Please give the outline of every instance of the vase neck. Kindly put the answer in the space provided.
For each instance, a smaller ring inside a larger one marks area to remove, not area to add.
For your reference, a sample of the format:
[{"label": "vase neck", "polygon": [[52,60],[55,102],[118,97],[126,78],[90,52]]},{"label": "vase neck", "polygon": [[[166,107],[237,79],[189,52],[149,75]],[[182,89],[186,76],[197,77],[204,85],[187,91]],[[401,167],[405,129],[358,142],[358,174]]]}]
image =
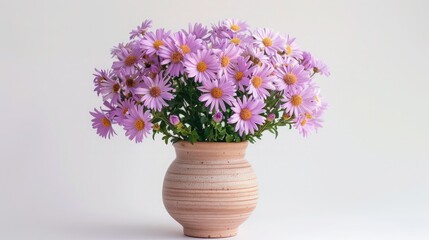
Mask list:
[{"label": "vase neck", "polygon": [[182,160],[190,160],[192,161],[197,160],[208,161],[227,160],[225,159],[235,160],[244,159],[246,150],[248,143],[246,142],[235,143],[215,142],[198,142],[193,144],[183,141],[181,141],[174,144],[175,149],[176,153],[177,159]]}]

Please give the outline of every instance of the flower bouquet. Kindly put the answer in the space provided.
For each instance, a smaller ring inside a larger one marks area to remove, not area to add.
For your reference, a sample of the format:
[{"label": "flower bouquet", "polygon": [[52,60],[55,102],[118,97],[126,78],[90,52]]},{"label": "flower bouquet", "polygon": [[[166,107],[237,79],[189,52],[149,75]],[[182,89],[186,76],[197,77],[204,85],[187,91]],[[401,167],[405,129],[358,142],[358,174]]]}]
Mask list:
[{"label": "flower bouquet", "polygon": [[[93,126],[101,137],[109,138],[116,133],[112,125],[122,127],[129,139],[138,142],[151,135],[161,134],[166,143],[173,142],[178,156],[168,170],[164,184],[164,203],[172,216],[182,224],[186,235],[204,237],[233,236],[238,226],[250,213],[256,205],[257,191],[256,178],[244,157],[244,152],[247,142],[254,143],[266,130],[277,135],[279,127],[286,126],[297,129],[304,137],[321,127],[323,113],[326,108],[314,79],[316,75],[330,76],[327,66],[308,52],[300,49],[293,37],[274,32],[266,28],[251,30],[246,22],[229,18],[209,28],[198,23],[189,25],[187,30],[172,32],[161,29],[151,30],[151,21],[147,20],[130,33],[130,41],[114,47],[111,52],[114,60],[110,70],[96,70],[94,76],[95,92],[103,97],[104,107],[91,112]],[[232,177],[242,173],[224,171],[218,172],[192,167],[200,164],[206,166],[216,165],[230,169],[230,164],[236,164],[234,169],[242,169],[245,181]],[[230,210],[239,205],[227,205],[241,193],[237,189],[248,189],[247,195],[240,197],[247,210],[229,217]],[[179,185],[191,179],[185,179],[185,174],[198,174],[201,185]],[[215,221],[207,209],[225,213],[216,227],[209,226]],[[230,155],[224,151],[230,147],[227,143],[234,143],[242,150]],[[203,194],[212,194],[211,189],[224,194],[214,203],[213,196],[209,197]],[[189,197],[197,195],[199,200],[191,204]],[[193,219],[185,219],[192,212],[191,207],[195,207]],[[234,226],[222,226],[224,222],[232,222]],[[207,204],[198,208],[200,202],[206,200]],[[205,150],[194,150],[198,146]],[[179,167],[189,164],[188,168]],[[219,152],[226,154],[219,157]],[[196,225],[206,223],[203,227]],[[210,162],[216,158],[217,162]],[[234,181],[241,182],[234,185]]]}]

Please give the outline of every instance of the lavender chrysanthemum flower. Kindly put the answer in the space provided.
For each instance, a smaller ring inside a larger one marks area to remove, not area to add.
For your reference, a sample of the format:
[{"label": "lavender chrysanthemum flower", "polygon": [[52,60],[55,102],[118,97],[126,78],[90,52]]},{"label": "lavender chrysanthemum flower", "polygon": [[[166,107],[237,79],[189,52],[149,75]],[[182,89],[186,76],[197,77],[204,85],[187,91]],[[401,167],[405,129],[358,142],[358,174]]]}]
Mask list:
[{"label": "lavender chrysanthemum flower", "polygon": [[243,88],[248,86],[250,81],[249,76],[253,71],[254,67],[251,67],[251,65],[247,58],[241,57],[240,55],[232,65],[227,71],[227,75],[228,79],[236,85],[239,90],[243,92],[246,90]]},{"label": "lavender chrysanthemum flower", "polygon": [[136,103],[131,98],[120,102],[117,108],[113,110],[114,120],[114,122],[121,126],[123,125],[122,123],[125,118],[129,115],[129,109],[131,109]]},{"label": "lavender chrysanthemum flower", "polygon": [[282,67],[276,69],[275,73],[277,77],[274,83],[279,91],[287,91],[291,88],[303,88],[305,85],[310,79],[310,77],[309,72],[305,71],[303,66],[296,64],[294,65],[282,65]]},{"label": "lavender chrysanthemum flower", "polygon": [[120,96],[121,86],[119,82],[111,78],[109,78],[105,81],[104,81],[101,83],[100,92],[103,97],[103,101],[108,101],[109,99],[111,103],[116,103],[118,100]]},{"label": "lavender chrysanthemum flower", "polygon": [[219,111],[219,106],[223,111],[227,111],[226,110],[225,102],[227,105],[231,105],[231,102],[234,101],[235,91],[233,84],[224,77],[220,79],[212,81],[208,80],[202,82],[203,86],[197,88],[204,93],[199,97],[199,101],[204,102],[206,107],[210,106],[210,111]]},{"label": "lavender chrysanthemum flower", "polygon": [[312,53],[307,52],[303,52],[302,57],[302,61],[301,65],[303,66],[305,70],[312,70],[312,69],[314,65],[314,60],[312,55],[310,54]]},{"label": "lavender chrysanthemum flower", "polygon": [[216,112],[212,117],[214,121],[218,123],[222,121],[223,117],[223,116],[222,112]]},{"label": "lavender chrysanthemum flower", "polygon": [[255,39],[255,44],[262,49],[264,49],[267,54],[269,55],[273,55],[277,53],[277,51],[283,51],[285,45],[285,41],[276,33],[274,33],[270,30],[265,28],[263,29],[258,29],[254,32],[253,36]]},{"label": "lavender chrysanthemum flower", "polygon": [[207,40],[209,36],[208,33],[209,33],[207,27],[203,25],[200,23],[196,23],[192,25],[190,22],[189,24],[187,33],[185,30],[181,30],[187,35],[194,35],[197,39],[206,40]]},{"label": "lavender chrysanthemum flower", "polygon": [[244,58],[245,57],[249,57],[250,61],[259,66],[266,65],[270,65],[268,56],[264,54],[264,52],[258,48],[251,45],[248,45],[243,53]]},{"label": "lavender chrysanthemum flower", "polygon": [[327,65],[323,62],[317,59],[314,59],[313,70],[315,73],[319,73],[325,76],[330,76],[330,71]]},{"label": "lavender chrysanthemum flower", "polygon": [[171,124],[175,126],[179,124],[180,122],[180,120],[178,116],[176,115],[170,115],[169,120]]},{"label": "lavender chrysanthemum flower", "polygon": [[111,78],[113,75],[111,70],[101,70],[95,69],[96,73],[92,75],[94,75],[94,84],[95,86],[94,91],[99,95],[101,94],[102,82],[104,82]]},{"label": "lavender chrysanthemum flower", "polygon": [[281,100],[285,103],[281,107],[285,109],[285,112],[292,116],[298,117],[302,114],[307,113],[312,111],[316,108],[317,104],[315,96],[315,89],[310,85],[303,89],[295,89],[293,88],[286,92],[284,98]]},{"label": "lavender chrysanthemum flower", "polygon": [[276,76],[272,76],[272,69],[268,67],[258,67],[254,69],[249,85],[248,84],[247,91],[251,94],[252,94],[255,99],[263,99],[265,100],[270,94],[269,90],[275,90],[275,85],[274,87],[273,82]]},{"label": "lavender chrysanthemum flower", "polygon": [[261,114],[265,112],[264,107],[264,103],[262,100],[254,99],[251,96],[248,100],[245,95],[242,100],[237,97],[237,101],[233,103],[233,107],[230,107],[234,113],[228,120],[228,124],[232,124],[236,123],[235,130],[241,136],[249,134],[254,134],[254,131],[258,129],[258,125],[262,125],[265,120]]},{"label": "lavender chrysanthemum flower", "polygon": [[134,47],[130,49],[126,48],[121,48],[119,53],[118,51],[117,55],[118,61],[115,61],[112,66],[113,69],[117,72],[121,71],[126,72],[130,72],[134,70],[135,70],[136,64],[138,64],[142,62],[142,54],[143,56],[141,49],[137,47]]},{"label": "lavender chrysanthemum flower", "polygon": [[227,73],[227,69],[230,68],[232,61],[235,61],[239,56],[241,52],[241,49],[237,47],[233,44],[228,44],[221,49],[216,51],[220,61],[220,70],[218,73],[219,77]]},{"label": "lavender chrysanthemum flower", "polygon": [[154,80],[144,76],[143,79],[145,87],[139,88],[135,90],[135,94],[141,94],[143,95],[141,99],[144,105],[150,109],[154,109],[160,112],[164,106],[168,106],[169,105],[165,102],[174,98],[170,91],[172,91],[171,85],[168,78],[163,78],[159,73]]},{"label": "lavender chrysanthemum flower", "polygon": [[152,25],[152,21],[150,20],[145,20],[142,24],[135,29],[130,32],[130,39],[134,39],[136,37],[142,38],[151,27]]},{"label": "lavender chrysanthemum flower", "polygon": [[157,29],[155,33],[151,32],[147,32],[141,42],[142,49],[144,50],[147,55],[151,56],[155,54],[158,54],[161,48],[165,43],[165,41],[170,34],[170,31],[166,32],[162,29]]},{"label": "lavender chrysanthemum flower", "polygon": [[249,26],[246,22],[241,20],[235,19],[227,19],[223,21],[223,25],[227,27],[233,32],[242,32],[247,30]]},{"label": "lavender chrysanthemum flower", "polygon": [[135,89],[140,86],[140,73],[134,70],[132,72],[124,73],[120,72],[118,76],[121,82],[121,89],[123,89],[125,95],[130,94],[128,93],[134,94]]},{"label": "lavender chrysanthemum flower", "polygon": [[294,125],[297,130],[304,136],[302,137],[307,137],[312,131],[317,132],[318,128],[322,127],[322,123],[323,121],[321,118],[322,113],[323,115],[323,110],[316,110],[311,113],[307,113],[303,114],[294,120]]},{"label": "lavender chrysanthemum flower", "polygon": [[185,70],[188,74],[189,77],[194,77],[196,82],[208,81],[211,79],[216,79],[216,73],[219,68],[219,64],[216,56],[212,54],[212,51],[208,50],[203,50],[196,53],[191,53],[186,56],[184,64]]},{"label": "lavender chrysanthemum flower", "polygon": [[143,138],[147,136],[150,132],[153,124],[151,122],[152,116],[149,110],[144,111],[144,107],[140,105],[136,106],[135,105],[129,110],[129,114],[122,122],[125,131],[125,135],[131,140],[135,139],[136,143],[138,142],[142,142]]},{"label": "lavender chrysanthemum flower", "polygon": [[192,52],[196,52],[201,46],[201,40],[197,39],[194,35],[186,35],[182,32],[177,32],[179,33],[175,33],[165,41],[165,45],[160,48],[159,55],[163,60],[160,64],[164,65],[168,64],[167,73],[172,76],[177,76],[182,75],[184,71],[183,60],[184,56]]},{"label": "lavender chrysanthemum flower", "polygon": [[295,43],[295,38],[290,37],[290,35],[288,34],[286,39],[285,54],[289,57],[297,59],[303,58],[302,57],[303,52],[298,48],[300,47]]},{"label": "lavender chrysanthemum flower", "polygon": [[112,126],[112,121],[108,116],[108,115],[94,108],[94,112],[90,112],[90,113],[93,117],[92,122],[92,127],[97,130],[97,134],[104,138],[109,138],[113,135],[116,134]]}]

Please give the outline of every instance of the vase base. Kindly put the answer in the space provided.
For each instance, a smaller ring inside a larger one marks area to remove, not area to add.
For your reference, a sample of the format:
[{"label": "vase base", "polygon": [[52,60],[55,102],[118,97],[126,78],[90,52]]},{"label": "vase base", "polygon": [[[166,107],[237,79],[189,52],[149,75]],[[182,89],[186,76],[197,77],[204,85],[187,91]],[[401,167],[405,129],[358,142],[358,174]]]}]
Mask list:
[{"label": "vase base", "polygon": [[198,238],[225,238],[232,237],[237,235],[237,229],[232,229],[212,230],[206,230],[198,229],[184,228],[184,235],[191,237]]}]

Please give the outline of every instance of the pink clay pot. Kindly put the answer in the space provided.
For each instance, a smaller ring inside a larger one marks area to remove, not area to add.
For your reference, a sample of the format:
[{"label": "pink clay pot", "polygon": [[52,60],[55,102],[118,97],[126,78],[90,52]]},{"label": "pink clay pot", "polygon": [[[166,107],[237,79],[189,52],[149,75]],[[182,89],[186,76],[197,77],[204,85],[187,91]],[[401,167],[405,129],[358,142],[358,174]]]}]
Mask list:
[{"label": "pink clay pot", "polygon": [[256,207],[258,196],[257,178],[249,162],[244,159],[248,142],[234,143],[200,142],[192,144],[188,142],[182,141],[174,144],[176,154],[176,158],[170,166],[165,176],[163,188],[163,202],[170,215],[183,226],[184,234],[188,236],[204,238],[216,238],[231,237],[236,235],[239,227],[249,216]]}]

